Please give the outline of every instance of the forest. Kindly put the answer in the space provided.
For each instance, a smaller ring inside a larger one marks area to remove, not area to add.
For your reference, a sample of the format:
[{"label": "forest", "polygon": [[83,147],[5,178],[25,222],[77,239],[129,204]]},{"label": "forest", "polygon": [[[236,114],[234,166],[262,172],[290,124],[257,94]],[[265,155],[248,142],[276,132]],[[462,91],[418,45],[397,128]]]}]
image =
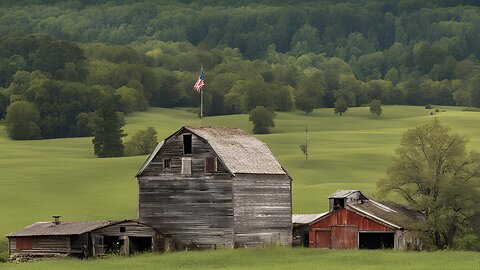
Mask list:
[{"label": "forest", "polygon": [[25,0],[21,1],[3,1],[0,7],[0,90],[0,118],[21,120],[30,125],[11,138],[30,139],[89,136],[93,133],[89,123],[102,98],[113,97],[117,111],[126,114],[154,107],[199,107],[199,94],[192,89],[202,64],[205,70],[204,115],[248,113],[258,105],[274,111],[287,111],[298,109],[308,113],[317,108],[332,108],[337,100],[343,99],[349,107],[362,106],[378,99],[382,104],[435,105],[459,105],[475,111],[480,105],[480,3],[473,1],[450,0],[430,1],[401,0],[397,1],[339,1],[333,0],[311,1],[250,1],[162,1]]}]

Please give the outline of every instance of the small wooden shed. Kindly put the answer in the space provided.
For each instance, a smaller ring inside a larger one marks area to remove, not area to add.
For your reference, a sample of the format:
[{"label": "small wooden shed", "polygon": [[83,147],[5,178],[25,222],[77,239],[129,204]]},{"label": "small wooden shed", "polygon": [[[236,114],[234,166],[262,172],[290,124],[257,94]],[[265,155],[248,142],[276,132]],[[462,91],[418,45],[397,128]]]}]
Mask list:
[{"label": "small wooden shed", "polygon": [[113,221],[93,221],[71,222],[61,222],[57,219],[52,222],[37,222],[18,231],[7,235],[9,248],[10,259],[24,258],[69,256],[81,258],[100,256],[110,253],[126,255],[137,252],[152,251],[163,251],[169,249],[169,239],[163,235],[158,233],[150,226],[133,220]]},{"label": "small wooden shed", "polygon": [[325,215],[329,212],[323,212],[325,213],[313,214],[292,214],[293,233],[292,246],[298,246],[309,247],[309,237],[310,223],[311,223]]},{"label": "small wooden shed", "polygon": [[358,248],[365,249],[380,249],[419,250],[423,248],[421,239],[418,237],[413,229],[418,222],[423,220],[423,215],[418,212],[410,210],[401,205],[381,203],[368,198],[357,190],[339,190],[330,196],[329,201],[330,208],[328,213],[309,223],[309,246],[315,248],[350,249]]}]

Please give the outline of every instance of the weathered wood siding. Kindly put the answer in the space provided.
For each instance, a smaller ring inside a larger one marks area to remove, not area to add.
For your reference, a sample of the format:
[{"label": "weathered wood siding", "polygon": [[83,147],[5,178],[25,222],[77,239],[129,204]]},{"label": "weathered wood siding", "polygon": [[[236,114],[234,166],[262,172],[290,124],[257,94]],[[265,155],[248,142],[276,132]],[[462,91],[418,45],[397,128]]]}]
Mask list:
[{"label": "weathered wood siding", "polygon": [[[70,237],[66,236],[38,236],[34,237],[17,237],[9,238],[10,256],[11,258],[16,256],[23,255],[34,255],[41,256],[59,254],[68,254],[70,251]],[[19,238],[27,238],[31,239],[32,244],[32,248],[30,249],[17,250],[16,241]]]},{"label": "weathered wood siding", "polygon": [[[205,158],[215,156],[214,152],[205,141],[193,134],[192,139],[192,154],[183,154],[183,133],[170,138],[164,145],[152,162],[138,179],[139,209],[139,221],[149,224],[162,233],[167,234],[185,243],[201,247],[212,247],[233,246],[233,219],[232,186],[231,176],[223,165],[218,160],[217,167],[217,172],[205,173]],[[192,163],[191,175],[181,174],[182,157],[191,157]],[[171,159],[171,169],[163,169],[163,159]]]},{"label": "weathered wood siding", "polygon": [[[132,221],[127,221],[129,222],[124,222],[99,229],[95,230],[91,233],[92,239],[98,236],[113,236],[122,237],[126,236],[131,237],[152,237],[152,251],[158,251],[163,252],[165,248],[163,240],[161,242],[162,235],[156,233],[155,229],[147,225]],[[121,228],[124,228],[124,232],[121,231]]]},{"label": "weathered wood siding", "polygon": [[291,201],[291,179],[286,175],[266,175],[244,174],[237,174],[233,181],[234,205],[234,216],[235,246],[240,247],[257,246],[271,244],[276,244],[291,245],[292,241],[292,224]]},{"label": "weathered wood siding", "polygon": [[[152,227],[139,223],[132,221],[128,221],[98,229],[92,232],[92,235],[115,236],[125,236],[146,237],[152,237],[155,235],[155,231]],[[120,229],[121,227],[125,228],[125,232],[121,232]]]}]

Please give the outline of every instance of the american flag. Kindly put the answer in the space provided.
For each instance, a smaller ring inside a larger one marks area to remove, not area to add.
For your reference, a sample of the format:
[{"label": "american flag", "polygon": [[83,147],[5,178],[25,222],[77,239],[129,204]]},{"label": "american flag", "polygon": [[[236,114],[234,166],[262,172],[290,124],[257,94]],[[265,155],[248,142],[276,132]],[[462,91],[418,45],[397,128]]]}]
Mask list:
[{"label": "american flag", "polygon": [[194,86],[194,91],[195,89],[198,93],[204,85],[204,74],[203,69],[202,67],[200,74],[200,75],[197,81]]}]

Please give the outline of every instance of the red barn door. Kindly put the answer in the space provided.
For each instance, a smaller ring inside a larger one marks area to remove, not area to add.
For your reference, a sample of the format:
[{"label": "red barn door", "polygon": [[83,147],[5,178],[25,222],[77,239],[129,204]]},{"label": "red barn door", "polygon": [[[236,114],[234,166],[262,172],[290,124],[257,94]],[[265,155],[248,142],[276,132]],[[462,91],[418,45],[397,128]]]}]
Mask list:
[{"label": "red barn door", "polygon": [[354,225],[345,225],[343,226],[331,226],[331,248],[336,249],[353,249],[358,248],[358,238],[359,236],[358,231],[358,227]]},{"label": "red barn door", "polygon": [[330,248],[331,246],[331,231],[329,230],[316,230],[315,233],[315,247],[318,248]]}]

